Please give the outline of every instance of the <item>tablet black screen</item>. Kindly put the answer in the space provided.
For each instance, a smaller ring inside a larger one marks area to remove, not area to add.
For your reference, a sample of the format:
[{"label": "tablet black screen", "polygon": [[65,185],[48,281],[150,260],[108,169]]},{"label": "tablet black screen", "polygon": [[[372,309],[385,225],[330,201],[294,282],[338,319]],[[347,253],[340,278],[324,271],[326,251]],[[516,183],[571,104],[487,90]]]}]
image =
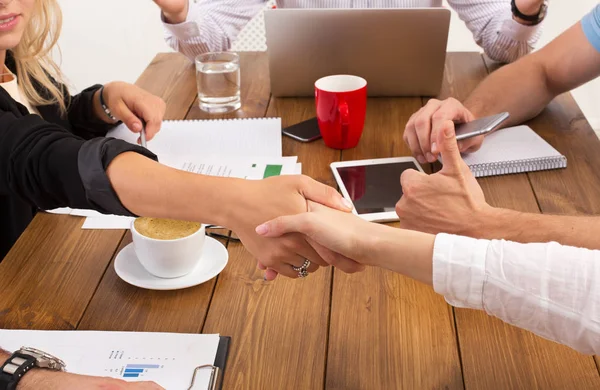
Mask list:
[{"label": "tablet black screen", "polygon": [[395,211],[395,205],[402,195],[402,189],[400,183],[400,176],[403,171],[407,169],[418,169],[413,162],[399,162],[395,163],[346,167],[338,167],[336,168],[346,189],[349,194],[358,214],[366,214],[384,212],[391,212]]}]

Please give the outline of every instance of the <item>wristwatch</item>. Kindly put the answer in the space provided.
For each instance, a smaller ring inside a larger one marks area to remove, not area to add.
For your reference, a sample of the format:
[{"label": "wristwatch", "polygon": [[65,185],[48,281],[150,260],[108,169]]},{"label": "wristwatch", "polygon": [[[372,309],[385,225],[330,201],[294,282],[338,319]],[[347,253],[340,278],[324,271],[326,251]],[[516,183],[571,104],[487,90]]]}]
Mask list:
[{"label": "wristwatch", "polygon": [[66,365],[61,359],[37,349],[28,347],[23,347],[12,354],[0,368],[0,390],[15,390],[20,380],[28,371],[34,367],[48,369],[54,371],[66,371]]},{"label": "wristwatch", "polygon": [[521,12],[516,5],[516,0],[511,0],[511,8],[513,16],[530,23],[531,26],[537,25],[543,21],[547,13],[547,0],[544,0],[542,4],[538,13],[534,15],[526,15]]}]

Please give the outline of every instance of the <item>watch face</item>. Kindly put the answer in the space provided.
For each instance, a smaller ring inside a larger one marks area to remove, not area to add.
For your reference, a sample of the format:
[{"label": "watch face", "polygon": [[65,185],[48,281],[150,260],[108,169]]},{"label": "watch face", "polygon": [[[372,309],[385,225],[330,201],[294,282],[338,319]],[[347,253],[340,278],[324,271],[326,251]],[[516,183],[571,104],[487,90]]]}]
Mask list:
[{"label": "watch face", "polygon": [[30,347],[23,347],[17,352],[27,355],[33,356],[36,360],[36,366],[41,368],[45,368],[58,371],[65,371],[66,365],[62,360],[50,354],[40,350]]}]

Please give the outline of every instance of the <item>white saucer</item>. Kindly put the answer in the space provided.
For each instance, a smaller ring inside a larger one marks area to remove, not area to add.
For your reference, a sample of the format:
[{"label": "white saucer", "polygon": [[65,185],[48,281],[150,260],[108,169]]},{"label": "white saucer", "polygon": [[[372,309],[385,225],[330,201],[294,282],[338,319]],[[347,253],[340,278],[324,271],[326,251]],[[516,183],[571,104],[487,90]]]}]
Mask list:
[{"label": "white saucer", "polygon": [[156,290],[171,290],[187,288],[201,284],[217,276],[225,267],[228,261],[228,253],[225,247],[219,242],[213,238],[207,236],[201,258],[197,267],[190,273],[181,277],[175,278],[160,278],[151,274],[143,268],[136,255],[132,243],[128,245],[119,252],[115,260],[114,267],[117,274],[121,279],[128,283],[141,288]]}]

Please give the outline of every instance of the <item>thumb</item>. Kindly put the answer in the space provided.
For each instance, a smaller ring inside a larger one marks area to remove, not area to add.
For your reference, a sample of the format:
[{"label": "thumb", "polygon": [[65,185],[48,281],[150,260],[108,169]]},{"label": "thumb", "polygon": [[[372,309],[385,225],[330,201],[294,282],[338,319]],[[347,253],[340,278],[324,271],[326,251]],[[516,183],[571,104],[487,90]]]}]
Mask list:
[{"label": "thumb", "polygon": [[441,128],[437,135],[437,142],[440,154],[441,152],[443,166],[442,171],[449,172],[459,172],[462,164],[462,159],[455,134],[454,125],[452,121],[448,120]]},{"label": "thumb", "polygon": [[296,232],[304,234],[308,232],[309,223],[308,218],[308,212],[296,215],[279,217],[258,226],[255,230],[257,234],[266,237],[279,237],[289,233],[294,233]]},{"label": "thumb", "polygon": [[143,127],[141,121],[129,108],[123,101],[120,101],[116,113],[118,113],[118,117],[132,132],[137,133],[141,132]]},{"label": "thumb", "polygon": [[333,188],[318,182],[312,179],[308,178],[300,189],[301,193],[306,199],[341,211],[350,212],[352,211],[353,207],[352,203],[346,199]]}]

